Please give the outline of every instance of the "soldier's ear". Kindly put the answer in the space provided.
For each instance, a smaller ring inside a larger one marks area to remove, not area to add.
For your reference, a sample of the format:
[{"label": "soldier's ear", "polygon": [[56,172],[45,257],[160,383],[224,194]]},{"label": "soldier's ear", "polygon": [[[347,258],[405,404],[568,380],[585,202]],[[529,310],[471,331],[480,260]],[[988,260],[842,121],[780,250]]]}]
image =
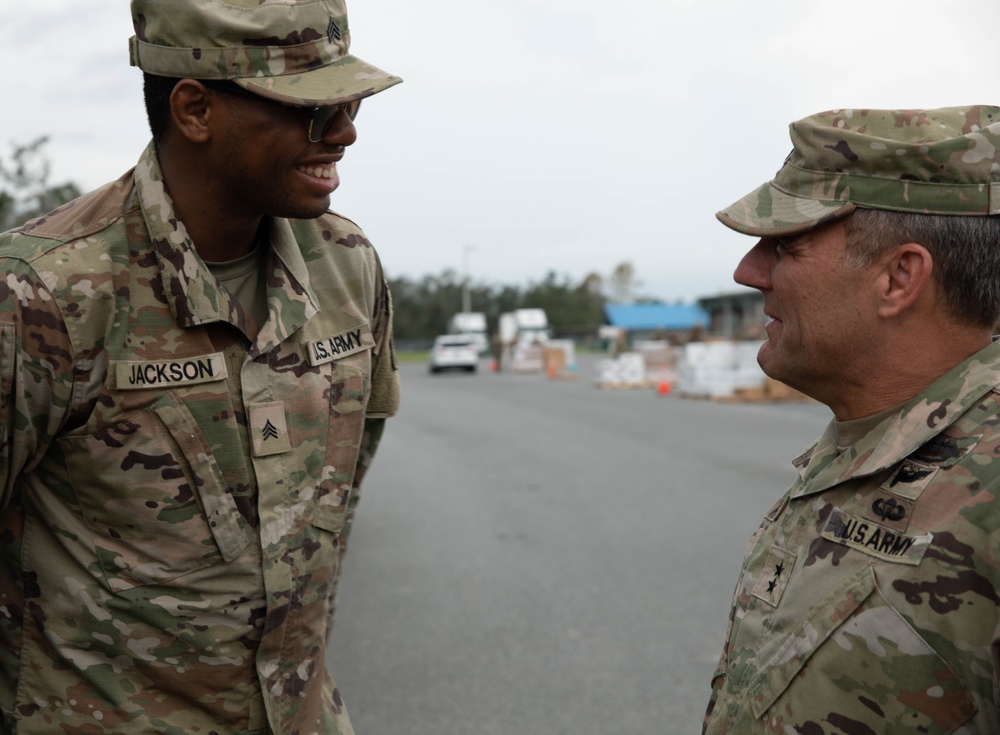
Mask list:
[{"label": "soldier's ear", "polygon": [[170,96],[170,111],[173,124],[179,133],[193,143],[205,143],[211,136],[210,124],[213,116],[213,106],[219,95],[214,95],[201,83],[193,79],[183,79],[176,84]]},{"label": "soldier's ear", "polygon": [[890,256],[882,261],[884,270],[881,272],[878,311],[880,316],[892,318],[909,309],[927,289],[931,288],[931,275],[933,268],[933,258],[925,247],[916,243],[904,243],[893,249]]}]

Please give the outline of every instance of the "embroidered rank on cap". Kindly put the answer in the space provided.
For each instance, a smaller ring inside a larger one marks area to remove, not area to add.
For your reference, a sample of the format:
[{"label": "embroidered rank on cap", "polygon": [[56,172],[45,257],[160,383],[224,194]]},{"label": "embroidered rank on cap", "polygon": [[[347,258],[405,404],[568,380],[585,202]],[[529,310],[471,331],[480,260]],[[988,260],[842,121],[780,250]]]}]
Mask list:
[{"label": "embroidered rank on cap", "polygon": [[777,607],[786,587],[795,562],[795,554],[787,551],[777,546],[773,546],[770,551],[765,565],[752,591],[752,595],[762,600],[773,607]]},{"label": "embroidered rank on cap", "polygon": [[333,43],[334,40],[341,41],[342,39],[342,33],[339,27],[331,16],[328,26],[327,31],[328,42]]},{"label": "embroidered rank on cap", "polygon": [[857,517],[834,509],[821,535],[826,539],[883,560],[902,564],[919,565],[926,551],[933,539],[933,534],[913,535],[904,534],[862,518]]},{"label": "embroidered rank on cap", "polygon": [[375,345],[369,326],[365,326],[349,330],[337,335],[308,343],[309,361],[312,366],[322,365],[371,348]]},{"label": "embroidered rank on cap", "polygon": [[221,352],[209,355],[168,360],[146,361],[113,361],[110,373],[114,378],[115,382],[114,388],[121,390],[145,390],[159,388],[169,388],[226,380],[227,374],[225,359]]},{"label": "embroidered rank on cap", "polygon": [[251,436],[253,455],[257,457],[269,456],[286,452],[291,449],[290,440],[287,428],[283,401],[267,403],[253,404],[249,406],[249,429]]}]

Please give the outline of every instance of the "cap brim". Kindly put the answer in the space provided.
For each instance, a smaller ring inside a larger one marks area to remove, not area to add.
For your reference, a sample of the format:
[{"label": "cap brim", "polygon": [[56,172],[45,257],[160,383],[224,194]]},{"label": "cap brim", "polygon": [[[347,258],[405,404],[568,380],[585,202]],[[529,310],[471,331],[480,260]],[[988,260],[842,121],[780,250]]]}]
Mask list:
[{"label": "cap brim", "polygon": [[236,78],[232,80],[249,91],[283,103],[301,106],[327,106],[367,97],[400,83],[402,79],[367,63],[355,56],[348,55],[333,63],[304,72],[278,76],[266,76]]},{"label": "cap brim", "polygon": [[751,236],[782,236],[800,233],[847,215],[857,207],[853,202],[823,201],[792,196],[778,189],[768,182],[715,215],[721,223],[734,230]]}]

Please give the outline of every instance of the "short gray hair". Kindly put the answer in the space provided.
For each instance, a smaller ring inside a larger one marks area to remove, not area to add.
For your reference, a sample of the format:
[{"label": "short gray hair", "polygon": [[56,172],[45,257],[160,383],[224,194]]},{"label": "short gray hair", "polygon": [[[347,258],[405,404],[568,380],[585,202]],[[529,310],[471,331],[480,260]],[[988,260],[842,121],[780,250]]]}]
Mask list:
[{"label": "short gray hair", "polygon": [[966,324],[993,328],[1000,319],[1000,216],[968,216],[934,215],[859,208],[847,217],[845,223],[846,257],[852,265],[863,268],[872,265],[882,254],[903,243],[914,242],[924,246],[931,255],[934,264],[932,276],[941,289],[943,304],[950,316]]}]

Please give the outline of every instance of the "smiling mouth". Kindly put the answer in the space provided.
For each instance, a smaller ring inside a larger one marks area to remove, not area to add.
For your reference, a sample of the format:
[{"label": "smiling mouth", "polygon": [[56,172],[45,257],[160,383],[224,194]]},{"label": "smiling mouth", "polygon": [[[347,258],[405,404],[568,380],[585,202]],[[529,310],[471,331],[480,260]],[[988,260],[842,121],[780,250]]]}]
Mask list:
[{"label": "smiling mouth", "polygon": [[316,178],[331,179],[336,176],[336,166],[333,162],[322,166],[302,166],[296,167],[297,170],[308,175]]},{"label": "smiling mouth", "polygon": [[770,314],[765,314],[767,320],[764,325],[766,331],[773,336],[775,330],[778,330],[783,324],[781,319]]}]

